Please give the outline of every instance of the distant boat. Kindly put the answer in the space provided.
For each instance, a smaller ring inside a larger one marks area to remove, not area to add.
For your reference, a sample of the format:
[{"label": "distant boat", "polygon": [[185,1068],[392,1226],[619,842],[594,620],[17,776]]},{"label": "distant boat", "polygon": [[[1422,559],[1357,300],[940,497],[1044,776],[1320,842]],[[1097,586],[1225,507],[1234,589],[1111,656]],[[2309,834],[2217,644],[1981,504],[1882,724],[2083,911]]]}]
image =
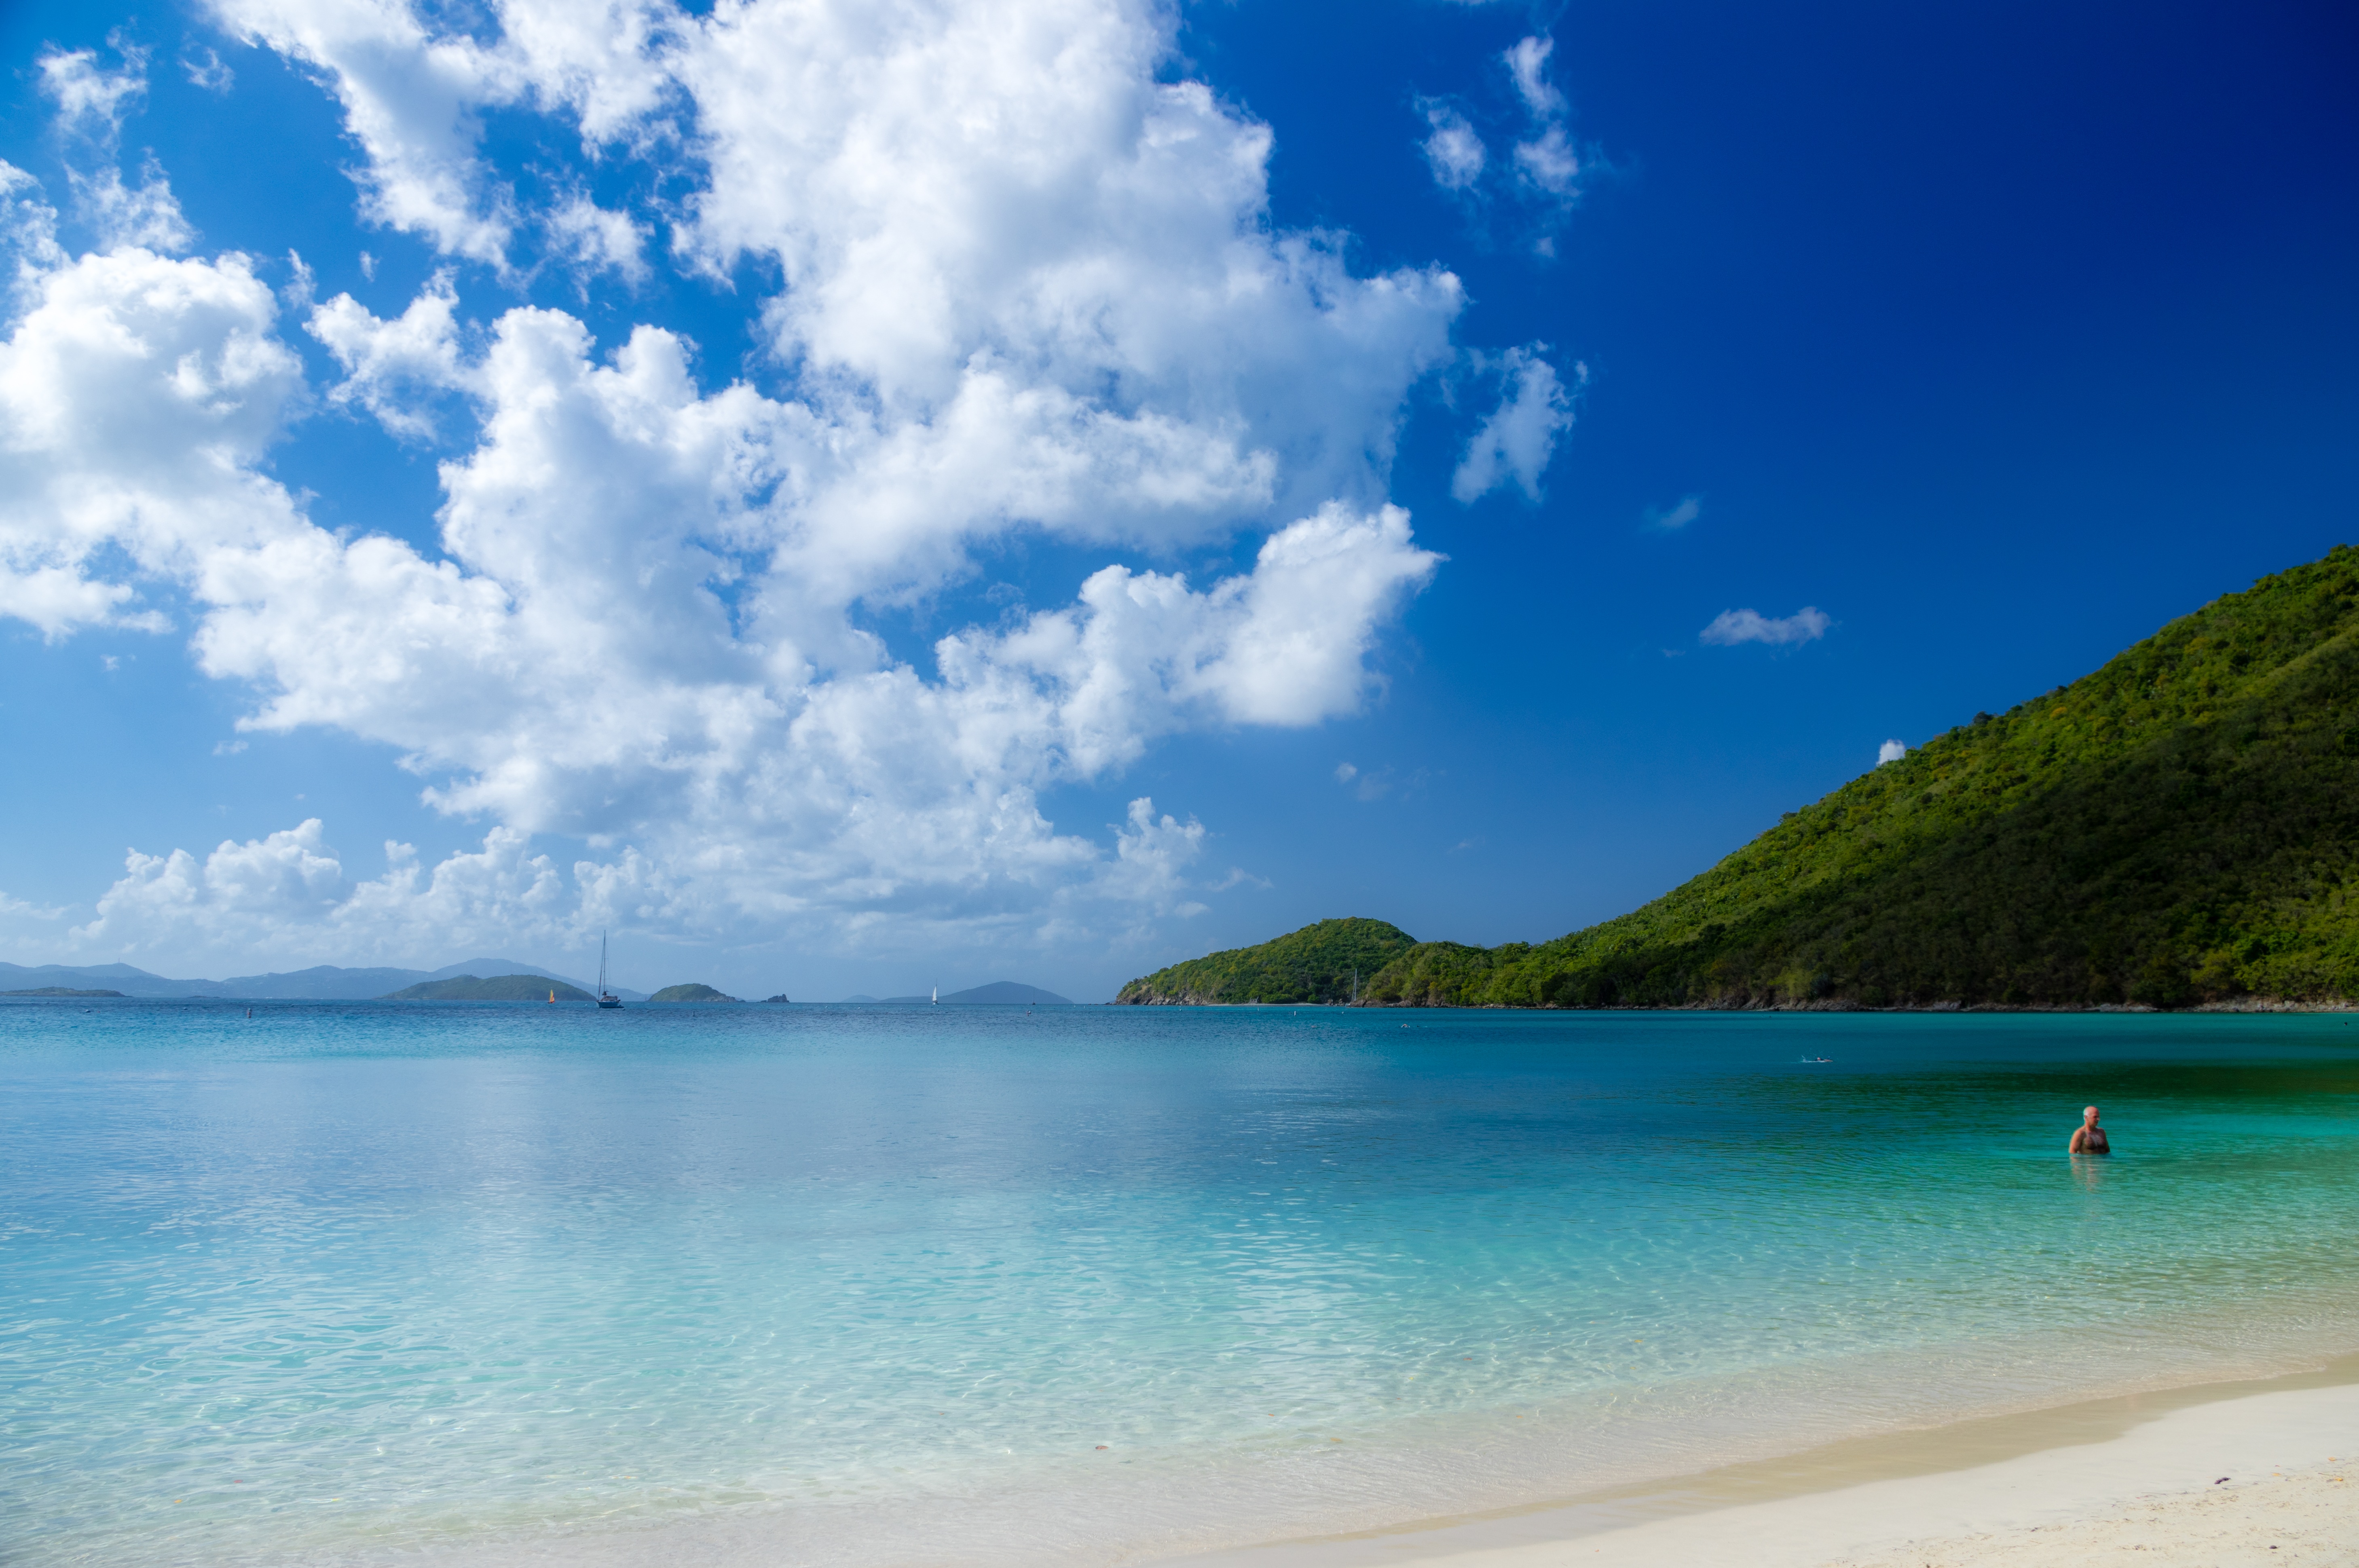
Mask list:
[{"label": "distant boat", "polygon": [[939,987],[937,983],[932,989],[930,1000],[932,1005],[939,1006]]},{"label": "distant boat", "polygon": [[[621,1000],[607,989],[607,944],[606,934],[602,930],[601,963],[599,974],[597,1005],[603,1009],[620,1009],[623,1004]],[[553,990],[550,998],[554,1001]]]},{"label": "distant boat", "polygon": [[556,1000],[553,989],[549,991],[548,1000],[550,1004],[554,1004]]}]

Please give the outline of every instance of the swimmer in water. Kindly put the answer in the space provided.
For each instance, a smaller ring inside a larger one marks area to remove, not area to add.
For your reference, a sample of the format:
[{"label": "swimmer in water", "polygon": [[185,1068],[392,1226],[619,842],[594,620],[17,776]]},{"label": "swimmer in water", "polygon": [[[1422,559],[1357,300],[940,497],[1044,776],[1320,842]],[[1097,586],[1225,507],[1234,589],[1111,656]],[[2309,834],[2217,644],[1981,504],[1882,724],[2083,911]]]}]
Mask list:
[{"label": "swimmer in water", "polygon": [[2110,1147],[2106,1132],[2100,1124],[2100,1109],[2093,1105],[2085,1108],[2083,1124],[2073,1132],[2069,1144],[2069,1152],[2073,1154],[2109,1154]]}]

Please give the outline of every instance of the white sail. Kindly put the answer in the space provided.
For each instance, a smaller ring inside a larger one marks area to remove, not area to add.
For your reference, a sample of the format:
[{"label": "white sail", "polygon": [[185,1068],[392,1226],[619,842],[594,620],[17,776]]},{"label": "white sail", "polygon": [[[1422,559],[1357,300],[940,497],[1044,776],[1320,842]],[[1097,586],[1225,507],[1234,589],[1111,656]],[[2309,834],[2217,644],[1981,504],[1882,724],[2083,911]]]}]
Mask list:
[{"label": "white sail", "polygon": [[607,935],[602,930],[601,961],[599,974],[596,1005],[603,1009],[616,1009],[622,1006],[620,999],[612,995],[608,989],[607,975]]}]

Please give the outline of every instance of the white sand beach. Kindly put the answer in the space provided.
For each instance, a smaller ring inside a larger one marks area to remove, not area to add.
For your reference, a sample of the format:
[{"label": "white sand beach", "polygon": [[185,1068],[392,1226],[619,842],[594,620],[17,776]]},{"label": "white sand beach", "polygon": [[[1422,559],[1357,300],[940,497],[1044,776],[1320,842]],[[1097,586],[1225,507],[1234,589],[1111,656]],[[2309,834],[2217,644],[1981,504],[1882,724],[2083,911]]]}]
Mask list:
[{"label": "white sand beach", "polygon": [[1845,1468],[1919,1470],[1951,1443],[1964,1457],[1977,1447],[2038,1440],[2042,1428],[2064,1441],[2000,1459],[1745,1502],[1745,1494],[1808,1482],[1808,1467],[1748,1467],[1643,1494],[1412,1531],[1269,1546],[1189,1560],[1195,1568],[1653,1568],[1659,1564],[1746,1564],[1767,1568],[2034,1568],[2101,1560],[2208,1568],[2249,1563],[2359,1564],[2359,1383],[2273,1390],[2181,1406],[2139,1421],[2136,1401],[2112,1401],[1893,1439],[1883,1456],[1856,1444],[1826,1454],[1823,1479]]}]

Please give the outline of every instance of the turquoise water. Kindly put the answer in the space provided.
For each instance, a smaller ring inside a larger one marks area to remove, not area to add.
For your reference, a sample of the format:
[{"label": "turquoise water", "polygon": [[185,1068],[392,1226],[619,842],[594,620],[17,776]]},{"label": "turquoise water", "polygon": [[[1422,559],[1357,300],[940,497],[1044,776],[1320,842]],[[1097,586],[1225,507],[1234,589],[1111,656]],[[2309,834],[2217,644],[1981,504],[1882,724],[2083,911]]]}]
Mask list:
[{"label": "turquoise water", "polygon": [[[429,1006],[0,1004],[0,1560],[12,1563],[318,1563],[501,1553],[555,1535],[578,1561],[1037,1563],[1135,1561],[1227,1543],[1531,1501],[1836,1437],[2120,1389],[2304,1366],[2359,1346],[2359,1033],[2339,1018],[1414,1013],[1266,1010]],[[2076,1163],[2062,1147],[2086,1102],[2102,1103],[2119,1153]]]}]

